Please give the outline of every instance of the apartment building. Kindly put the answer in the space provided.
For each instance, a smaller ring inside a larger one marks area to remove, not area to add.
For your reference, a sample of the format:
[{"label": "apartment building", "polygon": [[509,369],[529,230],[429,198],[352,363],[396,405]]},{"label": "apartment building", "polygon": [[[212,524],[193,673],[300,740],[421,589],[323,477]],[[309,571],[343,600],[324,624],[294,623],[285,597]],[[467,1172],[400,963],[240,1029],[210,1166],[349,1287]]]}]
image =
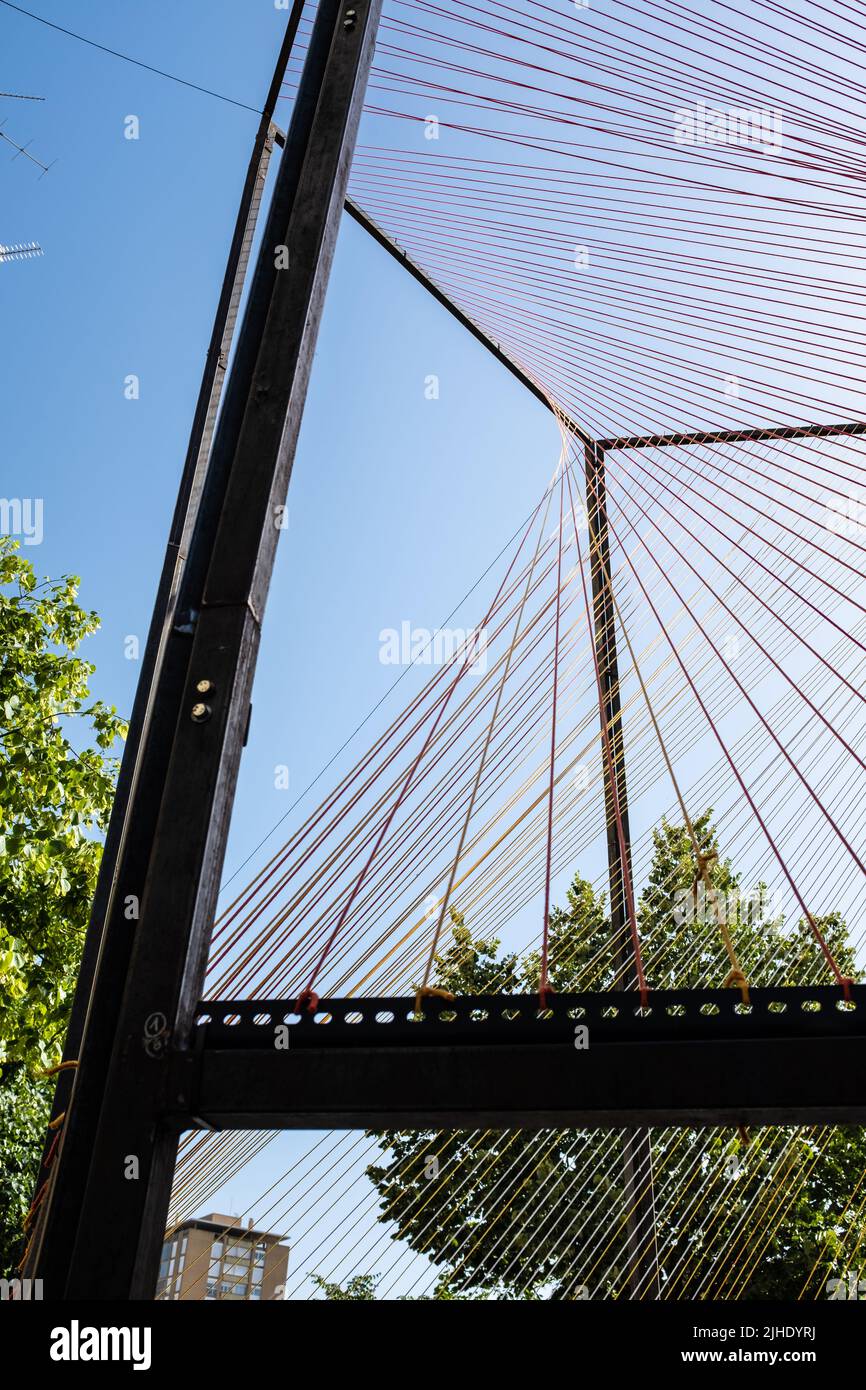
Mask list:
[{"label": "apartment building", "polygon": [[215,1300],[246,1301],[283,1299],[290,1247],[282,1243],[279,1235],[244,1225],[237,1217],[214,1213],[186,1221],[174,1229],[163,1246],[156,1297],[165,1300]]}]

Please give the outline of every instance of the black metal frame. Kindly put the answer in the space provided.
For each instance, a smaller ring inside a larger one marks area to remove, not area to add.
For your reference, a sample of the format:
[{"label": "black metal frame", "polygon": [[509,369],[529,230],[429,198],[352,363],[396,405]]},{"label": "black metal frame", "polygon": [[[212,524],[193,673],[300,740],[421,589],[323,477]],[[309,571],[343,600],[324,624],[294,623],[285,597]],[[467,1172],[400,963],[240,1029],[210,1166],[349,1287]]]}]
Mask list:
[{"label": "black metal frame", "polygon": [[542,1014],[537,995],[470,997],[451,1001],[427,1000],[419,1017],[412,997],[322,999],[314,1017],[281,1000],[210,1000],[199,1005],[192,1049],[175,1058],[167,1078],[166,1111],[174,1128],[520,1128],[771,1124],[866,1123],[866,986],[852,986],[849,1004],[836,986],[752,988],[748,1008],[732,989],[651,991],[645,1011],[634,991],[554,995]]},{"label": "black metal frame", "polygon": [[573,1047],[577,1027],[587,1028],[590,1042],[656,1042],[701,1043],[711,1040],[850,1038],[866,1034],[866,985],[852,985],[848,1003],[836,985],[753,987],[745,1006],[737,989],[651,989],[644,1009],[635,990],[553,993],[542,1011],[538,994],[465,996],[450,1000],[428,997],[418,1012],[414,996],[321,998],[315,1012],[296,1012],[294,1003],[283,999],[235,999],[202,1001],[195,1018],[192,1050],[274,1050],[274,1030],[284,1026],[288,1036],[286,1052],[300,1048],[426,1046],[569,1043]]}]

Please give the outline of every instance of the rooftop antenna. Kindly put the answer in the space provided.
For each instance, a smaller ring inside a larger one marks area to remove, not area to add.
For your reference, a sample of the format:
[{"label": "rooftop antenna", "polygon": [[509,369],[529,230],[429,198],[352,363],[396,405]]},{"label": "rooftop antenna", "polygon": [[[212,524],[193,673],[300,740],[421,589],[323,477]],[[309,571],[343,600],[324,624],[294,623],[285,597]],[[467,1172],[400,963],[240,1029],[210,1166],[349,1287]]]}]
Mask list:
[{"label": "rooftop antenna", "polygon": [[13,162],[21,153],[29,160],[38,166],[42,171],[42,177],[46,173],[52,165],[45,165],[38,159],[29,152],[29,144],[24,146],[20,145],[9,137],[0,127],[0,138],[13,146],[17,153],[13,157]]},{"label": "rooftop antenna", "polygon": [[44,255],[43,250],[39,244],[35,242],[5,246],[0,243],[0,263],[16,260],[27,259]]}]

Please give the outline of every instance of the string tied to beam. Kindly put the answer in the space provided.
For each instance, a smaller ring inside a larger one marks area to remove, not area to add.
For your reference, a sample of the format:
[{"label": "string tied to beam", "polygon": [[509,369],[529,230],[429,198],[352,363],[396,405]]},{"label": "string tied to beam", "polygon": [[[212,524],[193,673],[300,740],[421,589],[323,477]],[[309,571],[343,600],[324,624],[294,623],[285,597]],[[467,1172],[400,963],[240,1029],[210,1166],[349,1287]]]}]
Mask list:
[{"label": "string tied to beam", "polygon": [[[50,1170],[57,1152],[62,1132],[62,1127],[68,1113],[66,1109],[47,1125],[49,1132],[53,1132],[53,1136],[42,1164],[41,1171],[46,1175],[41,1182],[24,1218],[22,1229],[27,1234],[48,1192],[50,1177]],[[38,1073],[39,1079],[46,1079],[59,1074],[79,1069],[78,1059],[68,1059]],[[32,1242],[31,1236],[18,1268],[19,1273],[25,1267]]]},{"label": "string tied to beam", "polygon": [[415,1013],[419,1014],[423,1012],[423,1002],[424,998],[434,998],[446,1001],[454,1001],[456,997],[452,992],[440,987],[428,985],[420,985],[415,992]]},{"label": "string tied to beam", "polygon": [[550,1007],[549,998],[555,995],[555,992],[548,982],[544,982],[539,989],[539,999],[541,1011],[546,1012]]},{"label": "string tied to beam", "polygon": [[719,858],[717,849],[713,847],[706,851],[699,849],[696,850],[696,866],[695,885],[697,886],[699,879],[713,870],[718,863]]},{"label": "string tied to beam", "polygon": [[724,982],[724,988],[735,987],[740,989],[743,1005],[750,1006],[749,984],[746,977],[742,969],[734,968],[729,973]]},{"label": "string tied to beam", "polygon": [[296,1001],[295,1007],[297,1012],[301,1013],[305,1011],[309,1013],[315,1013],[319,1006],[319,997],[317,993],[311,989],[307,988],[301,992]]},{"label": "string tied to beam", "polygon": [[67,1060],[39,1073],[40,1079],[46,1079],[63,1072],[77,1069],[79,1064],[77,1060]]}]

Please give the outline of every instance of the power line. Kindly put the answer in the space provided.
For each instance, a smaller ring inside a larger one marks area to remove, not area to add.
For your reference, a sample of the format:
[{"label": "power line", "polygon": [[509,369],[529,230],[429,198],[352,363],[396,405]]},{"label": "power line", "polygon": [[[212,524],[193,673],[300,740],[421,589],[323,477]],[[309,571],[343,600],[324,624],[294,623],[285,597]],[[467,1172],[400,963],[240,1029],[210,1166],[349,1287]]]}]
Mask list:
[{"label": "power line", "polygon": [[261,115],[261,109],[236,100],[230,97],[192,82],[143,62],[128,55],[112,49],[56,24],[7,0],[0,0],[0,4],[29,18],[51,29],[63,34],[102,52],[188,88],[248,111]]}]

